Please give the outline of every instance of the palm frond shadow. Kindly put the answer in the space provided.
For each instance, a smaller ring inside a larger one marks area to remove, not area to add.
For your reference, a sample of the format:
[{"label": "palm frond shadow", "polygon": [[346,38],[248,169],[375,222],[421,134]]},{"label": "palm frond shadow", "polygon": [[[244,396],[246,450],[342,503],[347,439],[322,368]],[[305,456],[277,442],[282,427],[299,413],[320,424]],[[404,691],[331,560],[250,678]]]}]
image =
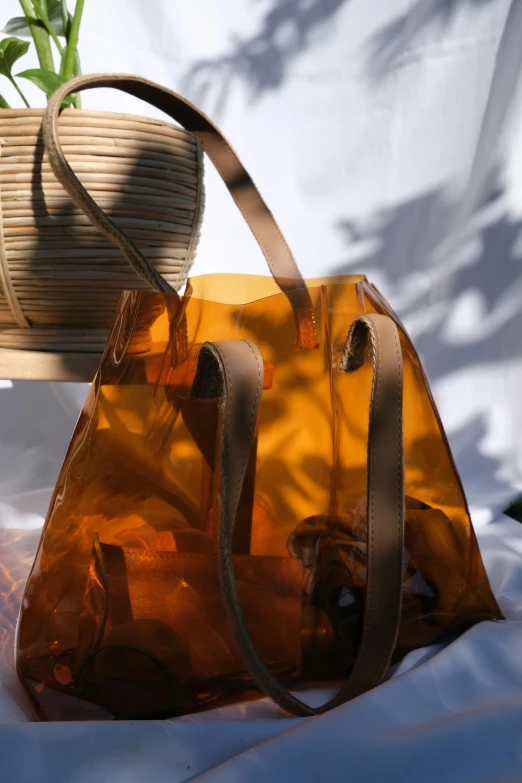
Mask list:
[{"label": "palm frond shadow", "polygon": [[[522,328],[522,272],[518,260],[522,252],[522,220],[511,220],[502,208],[502,194],[492,190],[490,199],[474,217],[472,225],[463,228],[461,235],[445,247],[441,238],[450,235],[452,228],[452,214],[456,208],[447,199],[441,189],[419,197],[382,213],[368,229],[355,225],[352,220],[342,221],[337,227],[344,233],[350,253],[359,243],[376,248],[358,268],[371,278],[377,275],[386,294],[411,333],[432,380],[477,363],[490,362],[521,356],[522,347],[516,337]],[[474,329],[456,336],[458,310],[470,307],[474,310],[471,317],[478,320]],[[338,275],[352,271],[352,262],[348,261],[335,270]]]},{"label": "palm frond shadow", "polygon": [[214,93],[213,113],[218,114],[228,97],[232,84],[236,81],[242,82],[248,89],[251,101],[257,100],[263,93],[279,88],[284,81],[292,64],[299,55],[310,46],[319,30],[332,21],[347,0],[277,0],[273,0],[262,20],[259,31],[250,37],[232,39],[229,50],[219,56],[200,60],[193,65],[183,80],[183,90],[200,103],[208,103],[209,93]]},{"label": "palm frond shadow", "polygon": [[377,81],[381,79],[391,70],[400,64],[409,51],[416,48],[426,31],[431,28],[434,34],[434,40],[439,40],[442,32],[451,24],[460,8],[467,6],[478,10],[489,4],[492,0],[418,0],[413,6],[409,5],[407,11],[393,19],[373,35],[367,45],[367,69],[371,78]]}]

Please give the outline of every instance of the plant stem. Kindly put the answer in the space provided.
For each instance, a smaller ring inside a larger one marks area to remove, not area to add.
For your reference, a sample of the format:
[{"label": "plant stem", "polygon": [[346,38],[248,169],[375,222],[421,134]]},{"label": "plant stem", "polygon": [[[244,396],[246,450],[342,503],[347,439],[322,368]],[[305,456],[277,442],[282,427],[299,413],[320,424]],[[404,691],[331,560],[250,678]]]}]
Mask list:
[{"label": "plant stem", "polygon": [[77,0],[71,24],[70,32],[64,59],[62,64],[63,66],[62,74],[66,79],[70,79],[72,77],[76,58],[76,52],[78,41],[80,24],[85,0]]},{"label": "plant stem", "polygon": [[25,97],[23,93],[14,79],[15,78],[11,78],[10,80],[17,91],[19,95],[25,104],[27,108],[30,108],[30,105]]},{"label": "plant stem", "polygon": [[28,0],[19,0],[21,7],[30,27],[31,32],[35,45],[40,65],[40,67],[51,71],[55,71],[49,36],[48,32],[37,25],[37,19],[34,13],[34,9]]},{"label": "plant stem", "polygon": [[64,49],[49,19],[46,0],[33,0],[33,5],[38,15],[39,19],[54,42],[61,57],[64,53]]},{"label": "plant stem", "polygon": [[67,42],[69,38],[69,15],[66,0],[60,0],[60,7],[62,19],[63,29],[64,35]]},{"label": "plant stem", "polygon": [[42,15],[41,20],[44,25],[46,30],[53,40],[57,48],[60,55],[64,55],[65,47],[61,43],[54,29],[50,23],[49,19],[44,19]]},{"label": "plant stem", "polygon": [[[79,55],[78,50],[76,50],[75,57],[75,62],[73,71],[73,75],[76,76],[81,73],[81,64]],[[81,93],[79,92],[72,96],[73,98],[73,104],[75,108],[82,109],[81,97]]]}]

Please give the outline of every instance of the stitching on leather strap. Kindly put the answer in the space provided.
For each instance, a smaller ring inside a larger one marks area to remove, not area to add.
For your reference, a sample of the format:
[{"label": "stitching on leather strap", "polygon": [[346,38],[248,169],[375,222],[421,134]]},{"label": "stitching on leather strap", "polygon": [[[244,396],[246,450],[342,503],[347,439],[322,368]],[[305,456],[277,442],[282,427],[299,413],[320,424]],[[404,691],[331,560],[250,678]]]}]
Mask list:
[{"label": "stitching on leather strap", "polygon": [[[268,695],[286,711],[304,716],[314,714],[315,710],[294,697],[274,677],[260,658],[245,621],[230,560],[230,542],[233,520],[229,515],[227,524],[222,520],[220,543],[225,545],[224,551],[220,551],[220,562],[223,596],[228,609],[235,636],[244,660],[251,672],[261,691]],[[242,460],[241,473],[244,472],[249,450],[248,446],[255,423],[255,418],[262,386],[262,365],[258,356],[249,341],[244,340],[254,355],[258,369],[257,389],[248,427],[248,435],[245,445],[245,453]],[[226,377],[226,383],[231,392],[228,396],[228,411],[226,420],[227,438],[230,431],[230,413],[232,397],[232,379],[229,365],[224,354],[218,350],[223,371]],[[234,512],[237,505],[237,499],[242,482],[236,487],[236,498],[233,508],[230,503],[222,507],[222,514]]]},{"label": "stitching on leather strap", "polygon": [[[375,559],[368,563],[367,593],[361,642],[356,661],[348,680],[335,697],[319,708],[311,707],[294,696],[275,678],[259,656],[244,619],[230,560],[230,538],[234,521],[231,517],[231,512],[235,513],[242,482],[236,488],[236,496],[233,506],[229,503],[222,508],[222,513],[228,511],[227,524],[223,526],[220,544],[226,546],[221,555],[221,574],[223,594],[239,647],[245,661],[260,689],[268,695],[285,710],[295,715],[304,716],[323,713],[368,689],[368,675],[359,682],[358,677],[365,664],[365,653],[372,638],[375,604],[373,596]],[[370,407],[370,427],[368,449],[368,502],[367,511],[368,537],[367,541],[368,551],[373,551],[375,532],[375,484],[376,452],[379,434],[374,421],[382,395],[383,372],[382,349],[379,327],[371,317],[359,319],[366,324],[373,352],[373,374]],[[389,625],[385,641],[385,652],[372,683],[379,681],[386,666],[395,640],[400,614],[395,611],[390,618],[383,618]],[[241,475],[244,471],[260,393],[262,372],[259,358],[249,341],[245,340],[256,360],[258,375],[255,401],[250,417],[244,455],[241,464]],[[225,356],[218,351],[228,390],[228,412],[223,426],[229,439],[230,433],[230,418],[233,396],[233,384],[229,365]],[[397,525],[398,539],[396,552],[401,562],[400,551],[401,541],[402,471],[400,468],[397,489]],[[401,430],[399,428],[398,450],[399,468],[402,466]],[[394,331],[399,371],[401,366],[399,345]],[[402,401],[402,380],[400,379],[398,401]],[[399,407],[397,425],[402,427],[402,415]],[[400,574],[398,584],[389,585],[391,589],[402,587]],[[375,670],[372,662],[371,671]]]},{"label": "stitching on leather strap", "polygon": [[[363,628],[360,646],[355,663],[346,685],[332,701],[331,706],[342,703],[343,699],[339,698],[345,689],[348,697],[359,693],[378,683],[384,676],[396,638],[400,616],[400,602],[398,615],[395,609],[392,615],[384,618],[387,627],[384,648],[380,647],[382,663],[377,658],[377,668],[371,667],[377,673],[370,679],[362,680],[362,687],[358,680],[365,664],[364,655],[368,647],[369,638],[367,630],[374,622],[373,578],[380,576],[371,572],[368,563],[367,592]],[[383,369],[382,344],[379,325],[374,322],[382,317],[377,315],[376,319],[370,316],[357,319],[366,325],[371,351],[373,370],[373,377],[370,404],[370,427],[368,445],[368,473],[373,485],[368,484],[367,520],[368,552],[372,551],[375,537],[375,464],[378,434],[371,426],[374,415],[379,412],[379,401],[382,397]],[[397,462],[399,467],[397,481],[397,512],[396,516],[397,546],[395,553],[402,565],[401,544],[402,512],[402,364],[397,329],[393,326],[393,331],[397,361],[396,367],[387,367],[393,376],[397,370],[397,396],[394,401],[399,403],[398,415]],[[352,323],[343,359],[354,349],[350,341],[354,333],[354,326]],[[390,586],[391,590],[402,590],[402,568],[398,575],[398,583],[394,580]],[[361,361],[356,359],[352,370],[361,366],[363,360],[361,356]],[[364,351],[365,346],[361,343],[355,349]],[[346,370],[349,363],[345,360]]]},{"label": "stitching on leather strap", "polygon": [[[253,350],[247,340],[242,340],[247,344],[255,359],[258,370],[258,378],[255,398],[250,417],[248,428],[248,432],[245,441],[245,447],[242,459],[241,468],[241,474],[244,471],[250,450],[249,446],[253,427],[255,426],[255,413],[257,409],[261,384],[261,370],[258,357]],[[232,401],[232,380],[226,356],[221,354],[225,368],[227,379],[227,384],[230,389],[230,401]],[[235,509],[239,499],[241,486],[237,485],[233,508],[235,514]],[[230,414],[232,406],[229,403],[227,415],[227,428],[229,434],[230,432]],[[235,520],[231,520],[233,525]]]},{"label": "stitching on leather strap", "polygon": [[[402,467],[403,461],[403,451],[401,434],[402,430],[402,406],[400,403],[402,399],[402,391],[403,383],[401,367],[400,347],[397,330],[395,327],[393,330],[397,359],[397,364],[399,379],[398,395],[399,405],[398,418],[397,423],[399,435],[397,441],[397,453],[398,465]],[[401,540],[402,494],[402,470],[398,470],[397,495],[397,551],[402,563]],[[396,640],[396,626],[395,623],[390,627],[388,644],[384,655],[379,674],[376,680],[380,680],[384,674],[387,667],[387,663],[391,650]]]},{"label": "stitching on leather strap", "polygon": [[[368,481],[373,483],[368,487],[367,530],[368,535],[367,552],[373,550],[375,507],[375,494],[373,484],[375,477],[375,429],[370,426],[370,436],[368,448],[370,461]],[[365,618],[360,647],[355,665],[350,675],[350,681],[354,680],[364,663],[363,658],[368,642],[368,630],[372,621],[373,578],[368,580],[370,572],[370,563],[367,561],[367,589],[365,613]],[[377,333],[371,320],[363,318],[368,327],[372,346],[373,378],[370,405],[370,417],[378,403],[380,388],[380,342]]]},{"label": "stitching on leather strap", "polygon": [[[367,552],[373,550],[375,518],[375,454],[376,450],[375,445],[375,438],[376,436],[375,427],[371,428],[371,438],[369,446],[371,458],[371,467],[369,491],[371,498],[371,525],[368,517],[368,543]],[[373,359],[374,371],[374,380],[372,398],[370,405],[370,412],[373,413],[378,406],[381,380],[381,359],[380,342],[378,334],[375,329],[373,323],[370,322],[370,333],[374,347],[374,355]],[[372,611],[373,583],[373,579],[371,579],[369,585],[368,604],[367,623],[366,628],[371,625]],[[372,557],[372,563],[367,562],[367,574],[370,574],[370,564],[373,572],[374,564]],[[367,632],[362,651],[365,651],[368,640],[368,634]]]}]

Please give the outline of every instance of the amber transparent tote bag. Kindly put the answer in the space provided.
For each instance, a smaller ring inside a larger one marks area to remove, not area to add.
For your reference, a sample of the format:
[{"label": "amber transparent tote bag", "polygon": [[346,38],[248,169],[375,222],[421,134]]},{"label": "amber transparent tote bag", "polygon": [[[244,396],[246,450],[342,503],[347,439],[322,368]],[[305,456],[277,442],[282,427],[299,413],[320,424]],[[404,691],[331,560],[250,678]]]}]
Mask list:
[{"label": "amber transparent tote bag", "polygon": [[[392,663],[411,650],[483,620],[501,618],[482,563],[462,487],[428,384],[414,347],[390,307],[362,275],[304,281],[280,231],[232,149],[208,119],[180,97],[153,84],[128,76],[79,77],[53,96],[45,120],[45,139],[52,168],[75,200],[105,233],[113,238],[150,287],[124,293],[104,355],[67,453],[23,600],[17,639],[17,668],[41,719],[162,718],[200,710],[266,694],[290,714],[312,716],[378,685]],[[167,288],[132,244],[91,201],[63,158],[55,125],[59,107],[67,91],[102,86],[116,87],[156,105],[196,135],[221,174],[266,255],[273,277],[223,274],[195,278],[182,296]],[[298,695],[305,683],[339,682],[338,695],[322,708],[312,709]]]}]

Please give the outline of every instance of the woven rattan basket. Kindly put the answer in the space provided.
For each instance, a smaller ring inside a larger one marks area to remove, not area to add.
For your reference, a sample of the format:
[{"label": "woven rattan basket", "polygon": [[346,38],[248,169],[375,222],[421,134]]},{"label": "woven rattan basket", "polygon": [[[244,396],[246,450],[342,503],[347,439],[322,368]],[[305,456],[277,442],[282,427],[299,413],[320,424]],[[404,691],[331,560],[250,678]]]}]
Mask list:
[{"label": "woven rattan basket", "polygon": [[[41,128],[44,110],[0,110],[0,377],[60,380],[90,380],[95,373],[122,289],[150,288],[131,267],[117,246],[101,234],[75,205],[53,174],[44,151]],[[83,185],[100,206],[133,241],[171,286],[177,288],[184,283],[195,253],[203,205],[202,156],[200,142],[193,134],[166,122],[129,115],[81,110],[64,110],[59,119],[60,136],[66,157]],[[27,351],[31,351],[31,361],[27,362]]]}]

